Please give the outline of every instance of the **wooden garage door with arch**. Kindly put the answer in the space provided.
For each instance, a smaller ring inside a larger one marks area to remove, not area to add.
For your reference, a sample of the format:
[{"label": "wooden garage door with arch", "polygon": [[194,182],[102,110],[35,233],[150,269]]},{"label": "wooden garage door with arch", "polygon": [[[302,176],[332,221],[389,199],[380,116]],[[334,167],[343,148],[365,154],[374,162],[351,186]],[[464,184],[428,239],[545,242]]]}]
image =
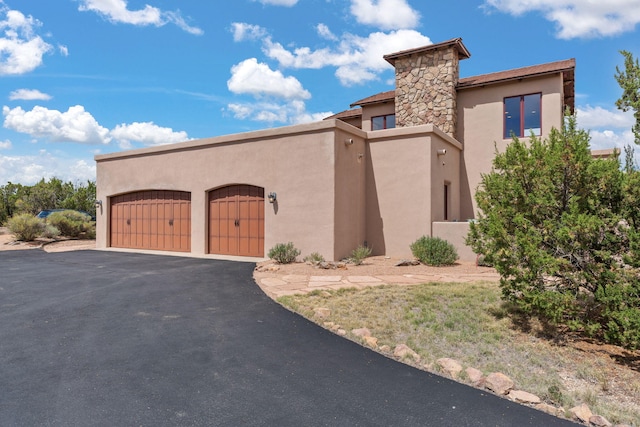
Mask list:
[{"label": "wooden garage door with arch", "polygon": [[186,252],[191,251],[191,193],[180,191],[155,190],[134,192],[111,197],[110,202],[110,243],[111,247]]},{"label": "wooden garage door with arch", "polygon": [[210,191],[208,198],[209,209],[208,238],[208,253],[215,254],[260,257],[264,257],[264,219],[265,215],[264,200],[264,188],[248,185],[230,185]]}]

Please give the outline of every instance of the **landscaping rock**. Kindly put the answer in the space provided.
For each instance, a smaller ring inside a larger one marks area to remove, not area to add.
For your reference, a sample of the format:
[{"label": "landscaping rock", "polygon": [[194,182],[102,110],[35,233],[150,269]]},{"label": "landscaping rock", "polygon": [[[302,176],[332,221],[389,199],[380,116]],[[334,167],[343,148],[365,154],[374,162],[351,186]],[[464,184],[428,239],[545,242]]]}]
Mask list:
[{"label": "landscaping rock", "polygon": [[471,367],[469,367],[465,369],[465,371],[469,380],[472,384],[476,386],[480,386],[484,381],[484,377],[483,373],[479,370],[475,368]]},{"label": "landscaping rock", "polygon": [[536,404],[535,408],[551,415],[556,416],[562,416],[565,412],[563,408],[561,408],[545,403],[541,403],[537,405]]},{"label": "landscaping rock", "polygon": [[359,329],[354,329],[350,332],[354,335],[360,337],[365,337],[370,336],[372,335],[369,329],[365,328],[357,328]]},{"label": "landscaping rock", "polygon": [[420,356],[413,350],[405,344],[399,344],[395,347],[394,352],[394,356],[399,358],[402,359],[409,357],[413,358],[416,362],[420,362]]},{"label": "landscaping rock", "polygon": [[417,260],[402,260],[396,264],[395,265],[396,267],[407,266],[415,266],[420,264],[421,263]]},{"label": "landscaping rock", "polygon": [[370,336],[364,336],[363,339],[364,343],[368,346],[373,348],[377,348],[377,344],[378,340],[376,337]]},{"label": "landscaping rock", "polygon": [[531,393],[519,390],[511,390],[507,396],[512,400],[520,403],[531,404],[537,404],[541,403],[541,399],[537,396]]},{"label": "landscaping rock", "polygon": [[506,395],[514,386],[514,382],[510,378],[505,375],[501,373],[491,373],[486,377],[485,382],[485,388],[490,390],[499,395]]},{"label": "landscaping rock", "polygon": [[388,353],[392,350],[391,349],[389,345],[383,345],[378,349],[382,352],[384,353]]},{"label": "landscaping rock", "polygon": [[612,423],[607,420],[607,419],[600,415],[592,415],[589,419],[589,423],[590,423],[595,426],[600,427],[611,427]]},{"label": "landscaping rock", "polygon": [[588,423],[593,414],[590,409],[587,405],[583,403],[583,404],[579,405],[568,410],[574,418],[584,423]]},{"label": "landscaping rock", "polygon": [[347,333],[346,330],[342,329],[339,329],[335,332],[340,336],[346,336]]},{"label": "landscaping rock", "polygon": [[321,307],[317,308],[315,308],[314,311],[315,316],[321,318],[326,318],[330,316],[331,314],[331,310],[327,308]]},{"label": "landscaping rock", "polygon": [[460,363],[454,359],[448,358],[440,358],[436,362],[444,372],[445,372],[454,379],[458,377],[459,373],[462,371],[462,367]]}]

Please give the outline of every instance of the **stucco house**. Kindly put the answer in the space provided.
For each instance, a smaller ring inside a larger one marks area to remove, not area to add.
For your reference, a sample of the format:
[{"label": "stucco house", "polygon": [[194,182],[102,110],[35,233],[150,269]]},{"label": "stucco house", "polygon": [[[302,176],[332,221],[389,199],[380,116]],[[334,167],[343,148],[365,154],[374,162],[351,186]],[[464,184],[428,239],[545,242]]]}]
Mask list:
[{"label": "stucco house", "polygon": [[471,56],[460,38],[387,55],[383,58],[395,68],[396,88],[352,103],[352,108],[319,122],[237,134],[97,156],[97,194],[100,204],[97,214],[97,248],[110,247],[242,256],[262,258],[277,243],[293,242],[305,255],[315,251],[332,261],[348,256],[359,244],[371,247],[374,254],[402,257],[411,256],[409,245],[423,234],[442,237],[456,245],[461,259],[475,260],[475,255],[463,243],[470,221],[476,213],[474,194],[483,173],[489,172],[496,147],[502,151],[514,134],[525,138],[532,133],[545,137],[553,127],[560,128],[565,108],[574,109],[574,63],[572,59],[460,79],[459,62]]}]

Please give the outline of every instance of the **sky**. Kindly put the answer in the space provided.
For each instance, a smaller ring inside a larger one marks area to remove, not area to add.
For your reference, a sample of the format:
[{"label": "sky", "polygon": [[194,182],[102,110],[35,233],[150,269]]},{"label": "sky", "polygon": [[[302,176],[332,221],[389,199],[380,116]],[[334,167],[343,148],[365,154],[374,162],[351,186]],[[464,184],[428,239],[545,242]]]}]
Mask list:
[{"label": "sky", "polygon": [[[590,131],[592,149],[620,147],[633,143],[631,112],[623,113],[614,106],[622,91],[614,78],[616,66],[623,67],[622,49],[640,57],[640,0],[454,0],[236,0],[231,2],[194,0],[0,0],[0,103],[2,110],[0,133],[0,186],[8,182],[30,185],[54,177],[79,184],[95,179],[94,155],[315,121],[349,108],[350,103],[394,87],[393,67],[382,59],[382,55],[461,37],[472,57],[460,63],[461,78],[571,58],[576,58],[576,107],[579,126]],[[635,159],[640,162],[640,146]]]}]

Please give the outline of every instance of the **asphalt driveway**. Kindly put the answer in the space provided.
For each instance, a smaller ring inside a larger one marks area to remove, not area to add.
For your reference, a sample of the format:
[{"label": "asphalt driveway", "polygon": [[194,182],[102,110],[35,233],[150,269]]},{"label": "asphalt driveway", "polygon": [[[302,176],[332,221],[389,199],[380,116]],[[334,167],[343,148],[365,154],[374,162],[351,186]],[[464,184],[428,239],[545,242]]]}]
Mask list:
[{"label": "asphalt driveway", "polygon": [[0,426],[321,426],[549,426],[574,425],[504,399],[404,365],[341,338],[288,311],[265,296],[252,279],[253,264],[225,261],[124,253],[92,251],[57,253],[34,250],[0,252]]}]

